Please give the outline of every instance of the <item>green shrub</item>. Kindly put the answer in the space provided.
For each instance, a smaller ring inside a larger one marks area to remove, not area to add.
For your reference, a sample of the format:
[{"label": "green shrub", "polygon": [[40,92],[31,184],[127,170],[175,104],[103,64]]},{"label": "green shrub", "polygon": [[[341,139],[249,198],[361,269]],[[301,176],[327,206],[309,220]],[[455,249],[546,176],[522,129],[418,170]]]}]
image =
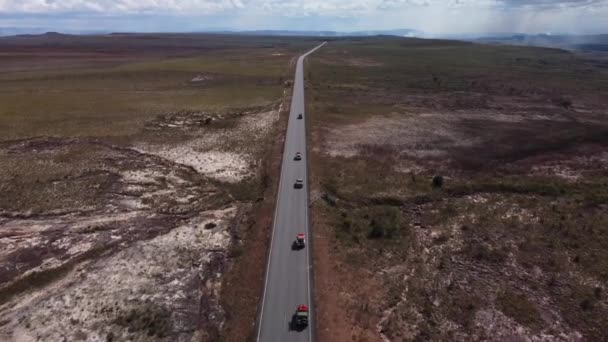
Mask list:
[{"label": "green shrub", "polygon": [[399,210],[393,207],[381,207],[376,209],[372,212],[370,224],[370,230],[368,236],[371,239],[385,238],[390,239],[397,236],[399,231],[400,219],[400,214]]},{"label": "green shrub", "polygon": [[433,187],[438,188],[442,188],[444,183],[444,179],[443,176],[439,175],[437,175],[433,177],[432,182]]}]

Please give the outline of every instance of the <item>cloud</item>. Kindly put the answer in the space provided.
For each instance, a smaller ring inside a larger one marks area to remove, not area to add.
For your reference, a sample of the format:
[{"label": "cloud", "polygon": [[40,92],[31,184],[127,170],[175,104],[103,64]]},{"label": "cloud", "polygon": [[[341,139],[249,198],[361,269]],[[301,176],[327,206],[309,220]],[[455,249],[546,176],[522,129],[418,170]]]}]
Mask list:
[{"label": "cloud", "polygon": [[246,8],[254,10],[268,10],[278,13],[285,11],[302,11],[309,14],[324,15],[331,15],[339,12],[347,14],[360,12],[393,9],[438,8],[448,9],[467,8],[485,9],[499,7],[554,8],[582,7],[602,4],[606,5],[607,0],[0,0],[0,13],[51,13],[74,12],[123,13],[191,13],[207,14],[225,10],[234,10]]},{"label": "cloud", "polygon": [[[169,26],[173,29],[180,27],[179,21],[185,29],[220,25],[224,28],[253,29],[280,28],[321,29],[339,29],[343,30],[401,28],[412,28],[434,33],[459,32],[585,32],[608,31],[608,0],[0,0],[0,26],[16,22],[24,25],[32,23],[60,25],[68,18],[88,21],[90,25],[106,25],[110,17],[112,25],[121,24],[126,29],[136,29],[142,25],[148,28],[164,29]],[[128,21],[138,22],[131,28]]]},{"label": "cloud", "polygon": [[557,1],[553,0],[499,0],[499,2],[509,6],[516,6],[539,7],[544,8],[551,7],[555,8],[574,7],[586,6],[591,5],[605,3],[605,0],[560,0]]},{"label": "cloud", "polygon": [[214,13],[218,11],[242,8],[244,5],[241,0],[0,0],[0,12],[15,13],[55,13],[78,12],[105,13],[168,13],[186,13],[190,12],[207,13]]}]

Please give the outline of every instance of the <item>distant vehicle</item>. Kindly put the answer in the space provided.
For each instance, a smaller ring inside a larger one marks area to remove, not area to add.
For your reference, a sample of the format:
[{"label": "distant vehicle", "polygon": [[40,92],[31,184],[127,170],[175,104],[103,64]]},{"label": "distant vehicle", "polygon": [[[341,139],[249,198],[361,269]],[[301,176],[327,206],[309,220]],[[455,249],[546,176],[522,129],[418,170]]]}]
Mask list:
[{"label": "distant vehicle", "polygon": [[294,157],[294,160],[299,161],[302,159],[302,156],[300,152],[297,152]]},{"label": "distant vehicle", "polygon": [[303,180],[301,179],[296,179],[294,186],[294,188],[299,189],[303,188]]},{"label": "distant vehicle", "polygon": [[296,313],[294,314],[293,321],[293,326],[297,329],[303,329],[308,326],[309,316],[309,309],[307,305],[301,304],[297,307]]},{"label": "distant vehicle", "polygon": [[303,117],[303,114],[301,113],[300,113],[297,118],[300,119],[304,118]]},{"label": "distant vehicle", "polygon": [[294,245],[295,249],[300,249],[304,248],[306,243],[305,238],[305,234],[303,233],[298,233],[294,242]]}]

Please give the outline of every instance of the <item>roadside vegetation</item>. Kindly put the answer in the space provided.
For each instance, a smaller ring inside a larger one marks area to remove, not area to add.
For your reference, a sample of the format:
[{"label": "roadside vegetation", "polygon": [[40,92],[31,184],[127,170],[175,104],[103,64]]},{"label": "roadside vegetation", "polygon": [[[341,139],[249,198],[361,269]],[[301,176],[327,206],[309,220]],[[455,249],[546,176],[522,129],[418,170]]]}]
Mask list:
[{"label": "roadside vegetation", "polygon": [[314,228],[317,235],[315,257],[317,296],[321,337],[330,340],[462,340],[556,337],[569,339],[606,340],[605,327],[608,308],[605,293],[608,282],[608,230],[608,117],[608,64],[563,50],[507,46],[481,45],[461,42],[388,38],[334,40],[310,58],[307,68],[308,110],[311,123]]}]

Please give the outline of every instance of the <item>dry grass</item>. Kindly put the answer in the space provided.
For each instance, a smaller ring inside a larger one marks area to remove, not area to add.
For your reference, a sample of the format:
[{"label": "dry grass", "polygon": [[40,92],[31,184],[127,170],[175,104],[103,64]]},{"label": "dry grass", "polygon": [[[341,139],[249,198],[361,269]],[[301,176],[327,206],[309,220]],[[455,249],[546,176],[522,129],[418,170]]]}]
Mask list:
[{"label": "dry grass", "polygon": [[237,235],[269,182],[262,173],[271,143],[278,133],[277,123],[282,106],[287,76],[292,74],[291,57],[316,43],[305,39],[287,42],[284,38],[264,38],[187,35],[122,35],[107,37],[69,37],[52,35],[43,37],[0,38],[0,103],[0,191],[5,195],[0,198],[0,312],[2,316],[0,339],[185,341],[191,339],[216,342],[227,315],[220,303],[222,276],[241,248]]},{"label": "dry grass", "polygon": [[[363,297],[356,305],[346,300],[356,291],[346,284],[316,289],[323,297],[336,296],[353,318],[377,322],[377,336],[390,339],[453,340],[527,338],[546,336],[604,340],[608,304],[602,294],[607,285],[606,227],[608,200],[608,161],[604,152],[608,142],[608,120],[605,116],[607,70],[562,50],[499,46],[487,46],[464,43],[385,38],[335,41],[311,58],[307,80],[310,84],[308,110],[311,120],[313,183],[318,194],[314,209],[317,229],[330,231],[335,240],[331,246],[352,269],[347,272],[363,274],[373,270],[382,276],[381,300]],[[395,223],[389,234],[379,234],[378,217]],[[433,186],[434,175],[443,175],[442,187]],[[343,59],[366,61],[362,63],[340,63]]]},{"label": "dry grass", "polygon": [[[0,133],[5,140],[39,136],[93,136],[127,140],[141,131],[143,124],[159,115],[185,110],[216,110],[267,105],[281,98],[284,80],[291,77],[288,63],[298,50],[314,43],[299,39],[289,44],[286,40],[267,38],[249,39],[242,37],[222,37],[191,35],[177,36],[144,36],[91,37],[3,38],[0,43],[4,53],[0,57],[0,103]],[[215,75],[207,82],[189,82],[201,73]],[[31,67],[38,64],[48,67],[29,71]]]}]

